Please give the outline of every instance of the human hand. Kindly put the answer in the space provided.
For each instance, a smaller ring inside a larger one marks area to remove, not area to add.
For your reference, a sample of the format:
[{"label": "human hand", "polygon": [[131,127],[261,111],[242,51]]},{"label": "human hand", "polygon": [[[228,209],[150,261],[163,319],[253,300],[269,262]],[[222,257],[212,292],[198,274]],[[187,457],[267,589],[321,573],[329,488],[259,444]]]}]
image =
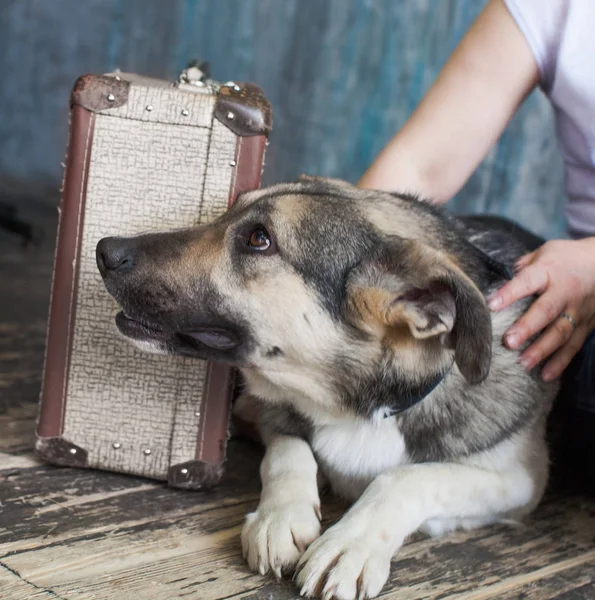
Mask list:
[{"label": "human hand", "polygon": [[500,311],[522,298],[535,294],[539,296],[529,309],[505,334],[505,345],[512,349],[518,348],[531,336],[543,332],[521,355],[520,362],[528,371],[550,356],[541,372],[543,380],[550,381],[559,377],[582,346],[586,338],[595,326],[595,237],[575,241],[559,240],[547,242],[536,251],[522,257],[517,263],[517,275],[489,298],[489,307],[495,311]]}]

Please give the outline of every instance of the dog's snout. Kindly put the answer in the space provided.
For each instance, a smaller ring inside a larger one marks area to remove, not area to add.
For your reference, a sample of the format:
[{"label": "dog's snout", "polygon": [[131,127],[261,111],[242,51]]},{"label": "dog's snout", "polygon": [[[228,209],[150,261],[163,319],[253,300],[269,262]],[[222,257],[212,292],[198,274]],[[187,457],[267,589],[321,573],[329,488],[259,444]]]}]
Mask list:
[{"label": "dog's snout", "polygon": [[135,253],[130,241],[122,238],[109,237],[103,239],[97,244],[96,251],[96,257],[97,265],[101,274],[105,277],[109,272],[115,272],[122,273],[130,270],[135,265]]}]

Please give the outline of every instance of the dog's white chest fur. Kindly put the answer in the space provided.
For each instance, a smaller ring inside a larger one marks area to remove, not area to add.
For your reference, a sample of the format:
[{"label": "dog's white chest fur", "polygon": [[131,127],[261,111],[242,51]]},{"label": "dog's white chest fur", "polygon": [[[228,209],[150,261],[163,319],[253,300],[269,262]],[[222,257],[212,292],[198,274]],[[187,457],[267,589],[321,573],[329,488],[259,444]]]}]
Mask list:
[{"label": "dog's white chest fur", "polygon": [[347,419],[316,426],[311,441],[312,448],[324,473],[328,478],[335,492],[349,499],[356,499],[376,476],[408,461],[404,439],[394,418],[380,418],[368,421]]}]

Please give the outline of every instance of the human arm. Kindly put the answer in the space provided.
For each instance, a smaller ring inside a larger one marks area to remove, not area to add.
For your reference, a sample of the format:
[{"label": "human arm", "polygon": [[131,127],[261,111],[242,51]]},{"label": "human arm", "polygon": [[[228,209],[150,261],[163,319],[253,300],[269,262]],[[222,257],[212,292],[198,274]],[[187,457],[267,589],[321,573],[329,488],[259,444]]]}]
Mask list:
[{"label": "human arm", "polygon": [[530,47],[502,0],[491,0],[459,44],[425,97],[405,125],[388,144],[358,182],[359,187],[411,192],[437,203],[445,203],[461,188],[495,142],[523,100],[539,81],[539,71]]}]

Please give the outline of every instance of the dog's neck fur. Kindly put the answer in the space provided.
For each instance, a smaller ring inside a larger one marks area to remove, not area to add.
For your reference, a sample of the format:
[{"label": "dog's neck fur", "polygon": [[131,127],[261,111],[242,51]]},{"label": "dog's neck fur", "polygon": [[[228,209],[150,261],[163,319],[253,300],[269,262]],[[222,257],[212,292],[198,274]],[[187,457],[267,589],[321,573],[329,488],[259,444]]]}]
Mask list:
[{"label": "dog's neck fur", "polygon": [[[522,301],[509,309],[492,315],[494,348],[501,348],[494,353],[490,373],[485,384],[470,387],[455,364],[448,370],[452,357],[444,365],[439,375],[427,380],[427,386],[437,382],[436,386],[420,401],[392,416],[403,435],[412,461],[418,462],[442,460],[468,455],[493,446],[522,423],[526,423],[545,389],[536,394],[533,387],[518,384],[525,375],[518,361],[518,353],[502,348],[503,334],[525,309],[528,301]],[[351,365],[350,385],[360,381],[359,392],[366,391],[367,397],[358,402],[358,393],[354,386],[352,398],[346,403],[341,390],[333,390],[331,385],[311,387],[304,392],[273,383],[257,370],[246,370],[248,392],[260,398],[270,410],[262,421],[274,429],[281,423],[279,430],[308,440],[317,426],[338,425],[346,420],[367,423],[387,421],[393,395],[375,396],[377,389],[371,387],[359,377],[355,366]],[[536,375],[532,385],[541,388],[545,386]],[[369,398],[374,398],[374,406],[368,406]],[[278,411],[278,419],[270,417]],[[383,386],[387,380],[382,378]]]}]

